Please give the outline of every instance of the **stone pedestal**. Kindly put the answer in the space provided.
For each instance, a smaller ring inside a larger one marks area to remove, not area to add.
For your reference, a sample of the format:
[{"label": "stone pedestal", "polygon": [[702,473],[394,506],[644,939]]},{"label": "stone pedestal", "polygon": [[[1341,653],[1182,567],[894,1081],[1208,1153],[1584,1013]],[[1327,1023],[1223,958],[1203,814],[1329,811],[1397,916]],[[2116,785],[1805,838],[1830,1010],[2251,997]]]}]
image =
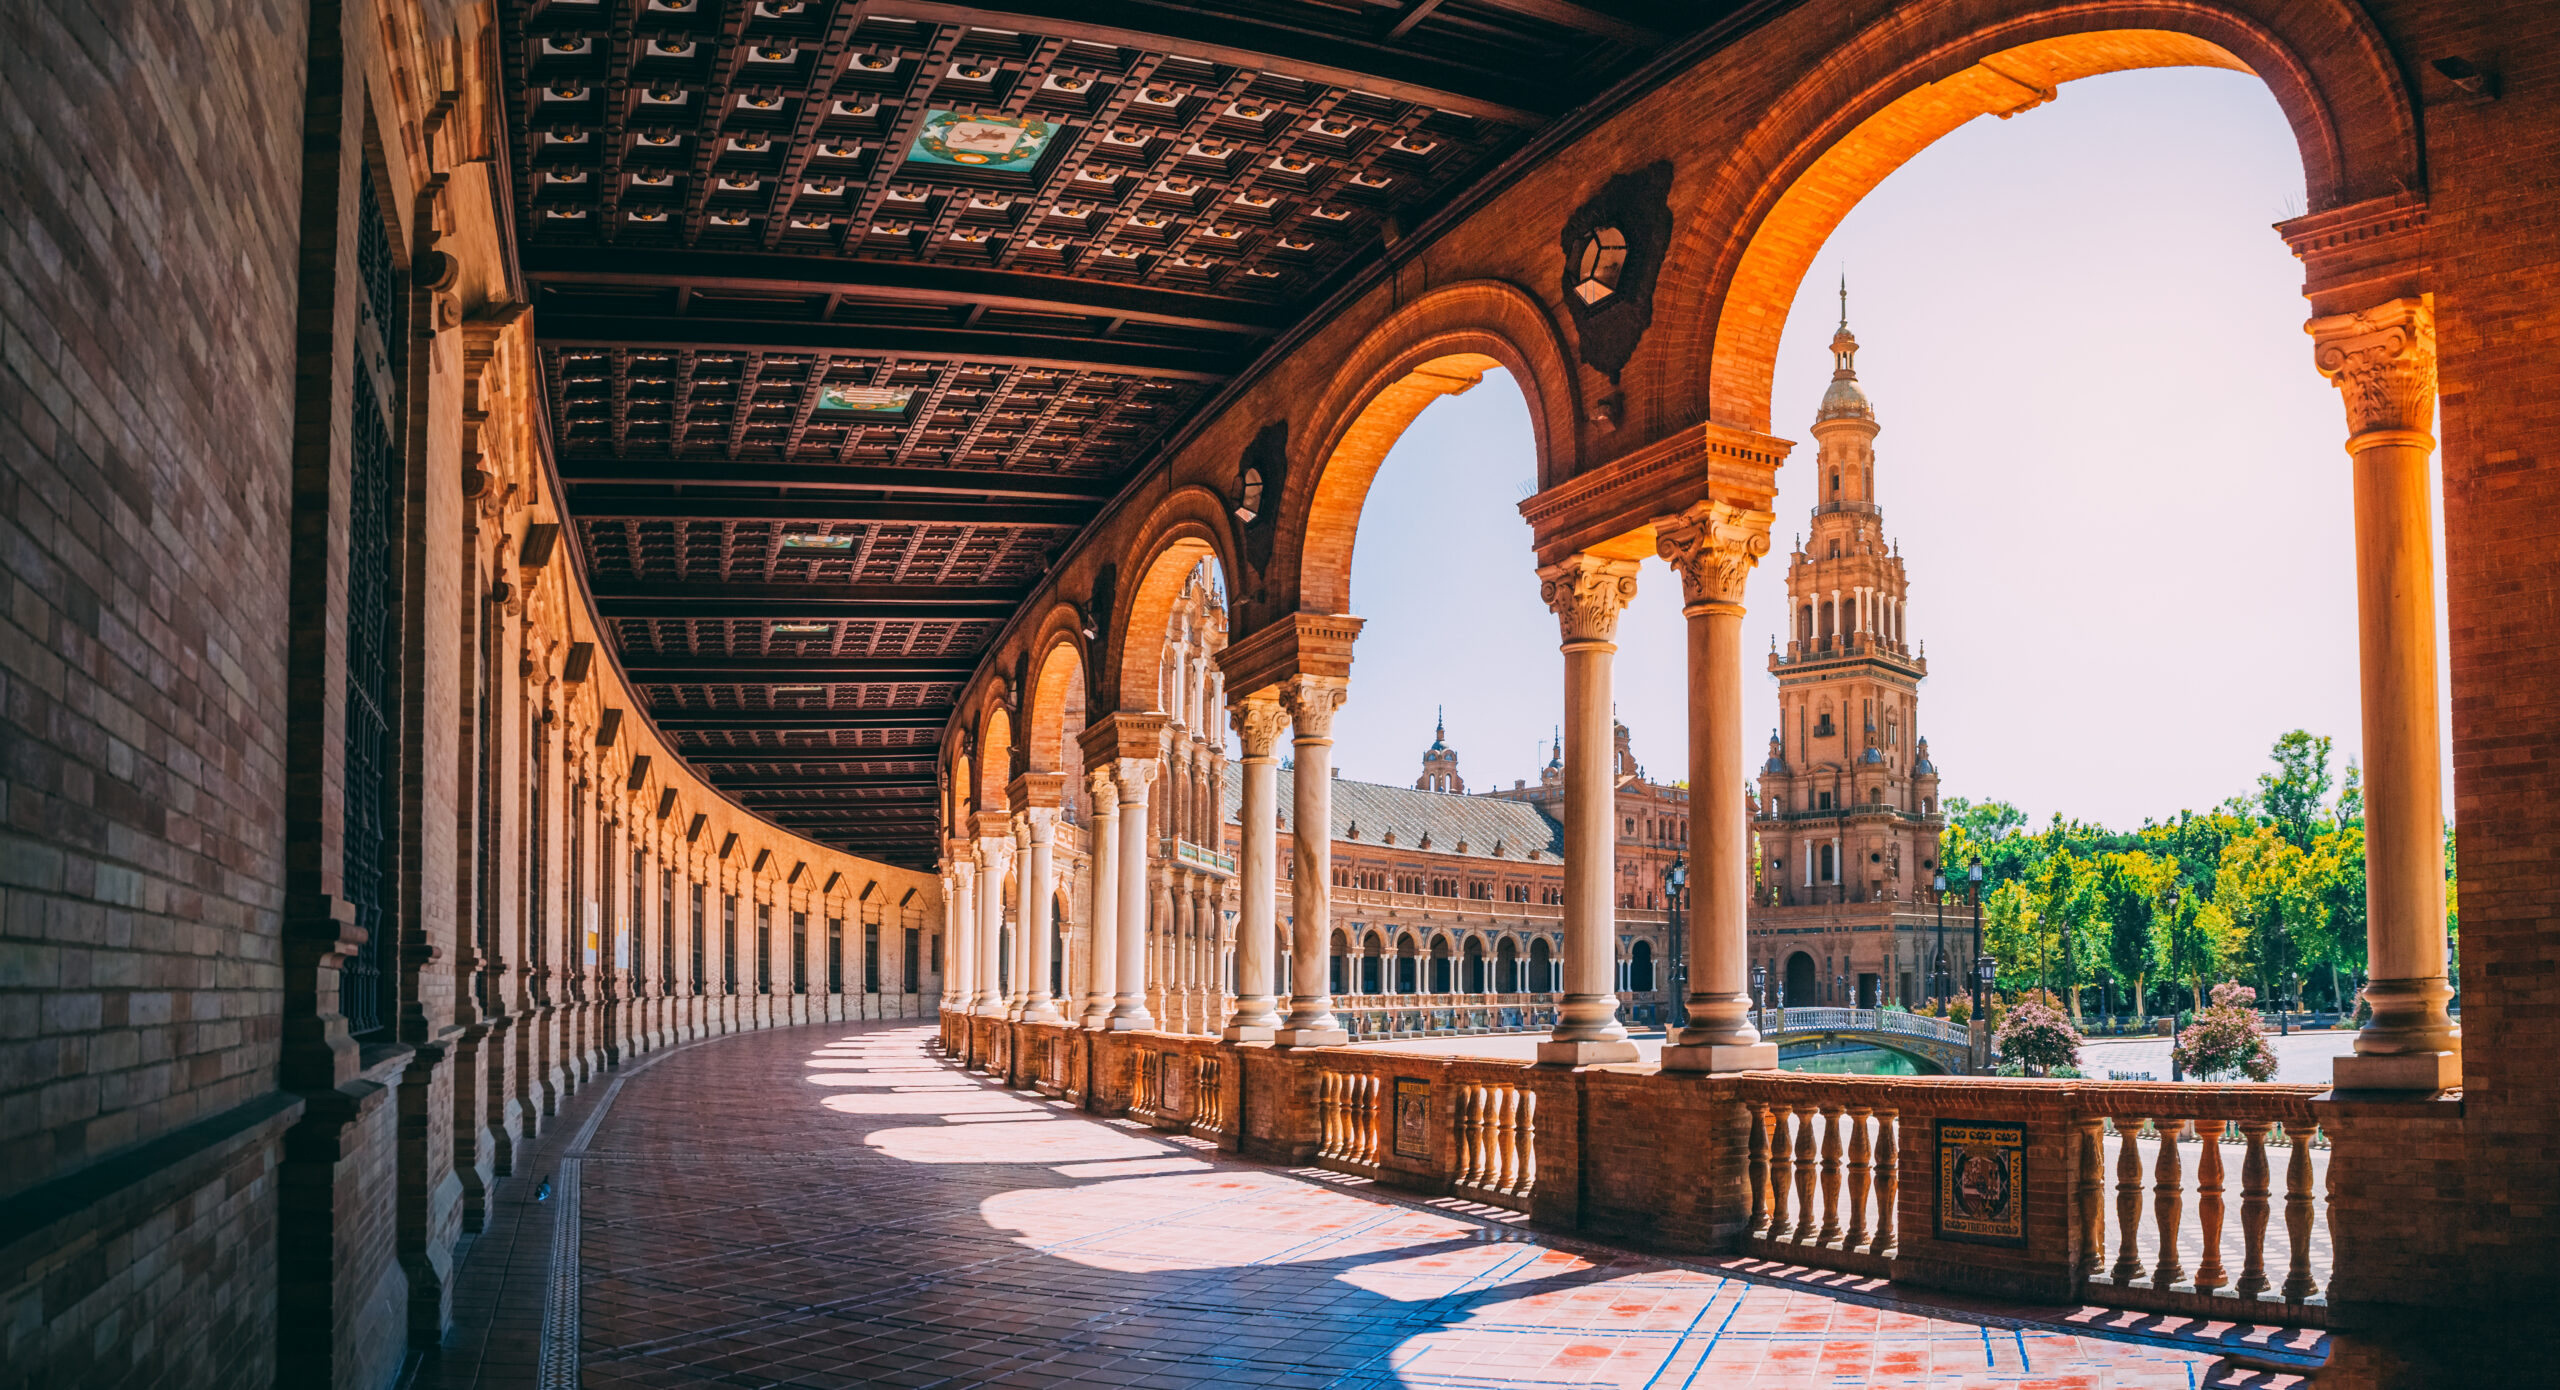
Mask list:
[{"label": "stone pedestal", "polygon": [[1662,1050],[1660,1062],[1661,1070],[1669,1072],[1718,1073],[1757,1070],[1775,1070],[1779,1066],[1777,1045],[1767,1042],[1742,1045],[1674,1041]]}]

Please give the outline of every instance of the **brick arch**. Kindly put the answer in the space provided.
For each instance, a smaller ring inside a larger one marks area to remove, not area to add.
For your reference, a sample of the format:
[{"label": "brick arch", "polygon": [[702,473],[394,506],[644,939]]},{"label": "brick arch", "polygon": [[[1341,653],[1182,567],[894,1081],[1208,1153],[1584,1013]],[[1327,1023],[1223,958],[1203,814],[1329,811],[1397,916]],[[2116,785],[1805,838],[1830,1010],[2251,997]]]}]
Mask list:
[{"label": "brick arch", "polygon": [[978,720],[976,774],[972,798],[976,811],[1003,814],[1009,804],[1007,789],[1013,761],[1012,719],[1006,705],[1003,681],[990,682]]},{"label": "brick arch", "polygon": [[1156,673],[1171,612],[1191,571],[1204,559],[1215,560],[1232,609],[1236,593],[1233,536],[1223,504],[1209,489],[1195,485],[1177,489],[1158,504],[1139,531],[1142,540],[1129,550],[1119,572],[1128,579],[1117,599],[1107,642],[1113,647],[1107,658],[1112,689],[1106,692],[1112,708],[1141,713],[1153,709]]},{"label": "brick arch", "polygon": [[1022,736],[1027,746],[1028,770],[1035,773],[1074,773],[1081,759],[1066,741],[1066,710],[1071,701],[1082,704],[1089,715],[1091,709],[1087,659],[1088,653],[1081,614],[1073,605],[1062,603],[1053,606],[1040,624],[1029,647],[1033,659]]},{"label": "brick arch", "polygon": [[1932,0],[1872,25],[1805,73],[1683,206],[1666,279],[1662,347],[1643,364],[1632,400],[1655,408],[1654,433],[1705,420],[1765,432],[1778,338],[1803,277],[1828,235],[1865,194],[1926,146],[1980,115],[2023,112],[2068,82],[2105,73],[2169,66],[2204,66],[2251,73],[2266,83],[2296,135],[2304,166],[2308,207],[2315,213],[2368,198],[2423,195],[2424,177],[2412,100],[2380,37],[2361,11],[2341,0],[2286,5],[2274,0],[2125,0],[2091,3],[2010,0],[2007,14],[1984,18],[1980,1]]},{"label": "brick arch", "polygon": [[1352,552],[1365,495],[1390,448],[1422,410],[1441,397],[1470,389],[1493,367],[1510,371],[1528,402],[1541,488],[1577,472],[1580,442],[1576,381],[1553,321],[1534,296],[1506,282],[1484,280],[1458,283],[1426,294],[1373,328],[1333,374],[1333,385],[1308,414],[1311,426],[1292,463],[1277,520],[1278,537],[1260,612],[1347,613]]}]

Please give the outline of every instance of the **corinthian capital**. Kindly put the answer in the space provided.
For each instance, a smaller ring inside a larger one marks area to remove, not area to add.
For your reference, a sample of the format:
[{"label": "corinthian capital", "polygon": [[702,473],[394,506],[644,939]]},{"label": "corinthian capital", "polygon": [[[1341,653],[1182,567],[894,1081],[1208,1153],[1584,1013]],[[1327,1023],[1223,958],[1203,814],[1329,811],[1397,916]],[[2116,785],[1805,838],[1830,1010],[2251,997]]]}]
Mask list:
[{"label": "corinthian capital", "polygon": [[1347,677],[1301,674],[1290,678],[1279,686],[1277,700],[1294,726],[1297,739],[1304,740],[1330,739],[1333,714],[1347,701]]},{"label": "corinthian capital", "polygon": [[1118,788],[1112,767],[1105,766],[1089,770],[1087,776],[1096,816],[1117,816]]},{"label": "corinthian capital", "polygon": [[1291,717],[1275,692],[1266,690],[1246,697],[1230,707],[1230,719],[1242,743],[1243,756],[1248,759],[1272,757],[1279,739],[1289,728]]},{"label": "corinthian capital", "polygon": [[1685,604],[1740,603],[1748,575],[1769,548],[1769,530],[1775,514],[1711,501],[1698,503],[1675,517],[1656,522],[1657,554],[1681,574]]},{"label": "corinthian capital", "polygon": [[2436,341],[2431,304],[2425,297],[2406,297],[2357,312],[2312,319],[2305,328],[2314,338],[2317,369],[2341,389],[2352,437],[2378,431],[2432,431],[2437,389]]},{"label": "corinthian capital", "polygon": [[1612,641],[1621,611],[1635,596],[1639,566],[1636,561],[1611,559],[1584,551],[1538,571],[1542,598],[1560,619],[1563,641]]}]

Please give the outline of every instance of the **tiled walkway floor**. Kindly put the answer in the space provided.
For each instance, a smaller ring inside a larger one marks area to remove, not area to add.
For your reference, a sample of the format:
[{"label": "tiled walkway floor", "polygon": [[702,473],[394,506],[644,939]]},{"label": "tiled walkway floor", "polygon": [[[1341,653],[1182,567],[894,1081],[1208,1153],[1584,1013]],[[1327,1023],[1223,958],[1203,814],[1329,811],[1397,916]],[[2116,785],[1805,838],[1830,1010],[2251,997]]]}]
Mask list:
[{"label": "tiled walkway floor", "polygon": [[[2211,1359],[2201,1352],[1947,1320],[1633,1256],[1547,1243],[1535,1233],[1217,1154],[1192,1143],[1018,1094],[945,1065],[927,1050],[930,1027],[831,1025],[719,1039],[669,1055],[628,1080],[589,1142],[582,1170],[585,1386],[1415,1386],[1987,1386],[2194,1387]],[[541,1283],[523,1253],[548,1241],[501,1242],[495,1227],[464,1270],[458,1303],[502,1331],[459,1336],[422,1386],[531,1385],[521,1333],[539,1322]],[[536,1168],[591,1102],[592,1086],[535,1149]]]}]

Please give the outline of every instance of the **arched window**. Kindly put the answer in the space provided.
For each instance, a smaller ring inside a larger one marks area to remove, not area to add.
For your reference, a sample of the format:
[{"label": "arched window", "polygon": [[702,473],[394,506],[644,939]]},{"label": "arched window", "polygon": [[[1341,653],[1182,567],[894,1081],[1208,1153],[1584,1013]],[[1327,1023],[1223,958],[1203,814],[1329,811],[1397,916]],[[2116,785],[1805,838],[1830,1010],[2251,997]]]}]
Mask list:
[{"label": "arched window", "polygon": [[1434,994],[1447,994],[1453,991],[1453,963],[1447,937],[1435,937],[1431,943],[1429,973],[1429,991]]},{"label": "arched window", "polygon": [[1826,883],[1834,882],[1836,878],[1835,852],[1833,846],[1826,844],[1819,847],[1818,864],[1819,881]]},{"label": "arched window", "polygon": [[1542,995],[1554,993],[1556,988],[1552,953],[1548,943],[1543,938],[1532,941],[1529,957],[1529,993]]},{"label": "arched window", "polygon": [[1636,940],[1632,945],[1629,964],[1629,987],[1632,991],[1640,993],[1653,991],[1656,987],[1652,944],[1644,940]]},{"label": "arched window", "polygon": [[1359,963],[1360,993],[1373,995],[1384,993],[1384,942],[1373,933],[1364,939]]},{"label": "arched window", "polygon": [[1506,937],[1497,944],[1495,992],[1502,994],[1514,994],[1520,991],[1518,952],[1516,943]]},{"label": "arched window", "polygon": [[1463,963],[1463,993],[1479,996],[1487,991],[1486,964],[1483,945],[1480,939],[1470,937],[1465,943]]},{"label": "arched window", "polygon": [[1410,995],[1420,991],[1419,960],[1416,944],[1409,935],[1399,939],[1396,948],[1394,988],[1396,993]]},{"label": "arched window", "polygon": [[1337,996],[1347,994],[1350,988],[1350,970],[1348,956],[1349,949],[1347,940],[1341,932],[1335,931],[1331,937],[1329,961],[1329,992]]},{"label": "arched window", "polygon": [[1814,638],[1814,607],[1809,603],[1801,606],[1798,617],[1798,639],[1809,644]]},{"label": "arched window", "polygon": [[1836,495],[1841,491],[1841,475],[1839,470],[1835,469],[1831,477],[1831,492]]}]

